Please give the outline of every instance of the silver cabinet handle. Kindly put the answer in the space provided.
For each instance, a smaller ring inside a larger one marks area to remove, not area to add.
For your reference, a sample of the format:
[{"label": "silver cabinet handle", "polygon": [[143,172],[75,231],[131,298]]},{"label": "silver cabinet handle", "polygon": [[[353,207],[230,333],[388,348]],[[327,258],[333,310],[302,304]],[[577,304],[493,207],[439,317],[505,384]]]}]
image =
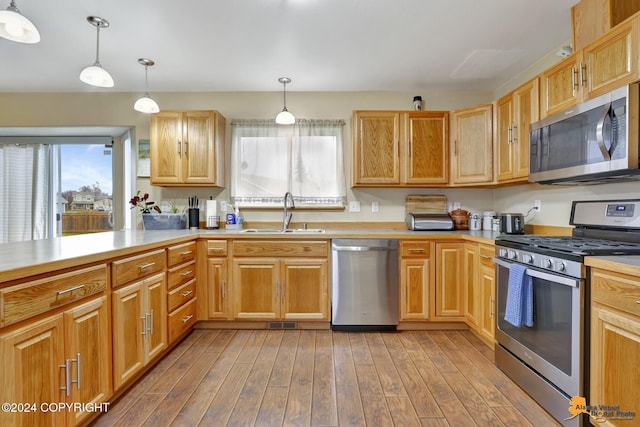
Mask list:
[{"label": "silver cabinet handle", "polygon": [[574,96],[579,85],[577,78],[578,76],[578,70],[575,68],[577,67],[572,67],[572,91]]},{"label": "silver cabinet handle", "polygon": [[191,270],[181,273],[181,276],[187,276],[193,273],[193,272],[194,271]]},{"label": "silver cabinet handle", "polygon": [[66,359],[64,364],[58,366],[65,369],[65,386],[61,386],[59,390],[65,390],[66,397],[70,395],[70,386],[71,382],[70,373],[70,368],[71,361],[70,359]]},{"label": "silver cabinet handle", "polygon": [[507,130],[507,144],[511,144],[512,142],[512,129],[510,125]]},{"label": "silver cabinet handle", "polygon": [[581,84],[583,87],[586,86],[587,81],[586,80],[587,71],[586,68],[586,64],[585,64],[581,62],[580,65],[580,80]]},{"label": "silver cabinet handle", "polygon": [[281,282],[281,301],[284,302],[285,298],[285,282],[283,279]]},{"label": "silver cabinet handle", "polygon": [[424,252],[427,250],[424,248],[408,248],[408,251],[411,252]]},{"label": "silver cabinet handle", "polygon": [[77,367],[76,372],[76,380],[74,381],[70,381],[70,385],[71,384],[75,383],[78,390],[80,389],[81,385],[81,379],[80,381],[81,373],[81,362],[80,353],[77,353],[76,358],[77,359],[70,359],[70,362],[76,362]]},{"label": "silver cabinet handle", "polygon": [[492,257],[490,256],[481,254],[480,257],[486,259],[492,259]]},{"label": "silver cabinet handle", "polygon": [[55,293],[58,295],[58,296],[75,291],[81,289],[85,287],[85,284],[81,284],[64,290],[60,290]]},{"label": "silver cabinet handle", "polygon": [[188,155],[188,143],[189,145],[188,141],[185,141],[184,143],[185,147],[184,152],[185,155]]},{"label": "silver cabinet handle", "polygon": [[147,316],[145,313],[145,315],[141,317],[141,319],[143,323],[143,329],[141,333],[144,336],[148,335],[147,334],[148,325],[147,322]]},{"label": "silver cabinet handle", "polygon": [[156,262],[149,262],[151,263],[147,263],[139,266],[139,269],[143,270],[144,269],[151,267],[156,264],[154,263]]},{"label": "silver cabinet handle", "polygon": [[148,329],[149,335],[153,335],[154,327],[154,312],[152,309],[151,312],[147,314],[149,316]]},{"label": "silver cabinet handle", "polygon": [[186,291],[180,294],[182,295],[180,296],[187,297],[193,293],[193,290],[189,290],[187,291]]},{"label": "silver cabinet handle", "polygon": [[179,140],[177,140],[177,153],[180,157],[181,153],[181,141]]},{"label": "silver cabinet handle", "polygon": [[490,318],[494,316],[494,313],[493,298],[491,295],[489,298],[490,309],[489,312],[489,316]]},{"label": "silver cabinet handle", "polygon": [[511,142],[514,143],[517,141],[517,125],[513,123],[511,133],[512,133],[511,138]]},{"label": "silver cabinet handle", "polygon": [[221,296],[223,300],[225,297],[225,280],[222,280],[221,287]]},{"label": "silver cabinet handle", "polygon": [[192,251],[190,250],[188,251],[186,251],[180,252],[180,255],[188,255],[192,253]]},{"label": "silver cabinet handle", "polygon": [[208,251],[216,251],[221,252],[225,250],[223,248],[219,248],[215,247],[213,248],[208,248]]},{"label": "silver cabinet handle", "polygon": [[193,315],[190,315],[186,316],[186,317],[182,319],[183,323],[187,323],[189,320],[193,318]]}]

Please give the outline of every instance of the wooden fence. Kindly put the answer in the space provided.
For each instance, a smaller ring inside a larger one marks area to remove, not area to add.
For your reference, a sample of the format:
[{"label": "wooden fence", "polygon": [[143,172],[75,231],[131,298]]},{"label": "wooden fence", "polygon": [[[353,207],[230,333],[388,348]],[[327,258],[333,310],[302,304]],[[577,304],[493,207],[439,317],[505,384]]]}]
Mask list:
[{"label": "wooden fence", "polygon": [[105,231],[110,231],[114,228],[109,223],[109,213],[103,212],[85,211],[87,212],[66,212],[62,214],[62,233],[87,233]]}]

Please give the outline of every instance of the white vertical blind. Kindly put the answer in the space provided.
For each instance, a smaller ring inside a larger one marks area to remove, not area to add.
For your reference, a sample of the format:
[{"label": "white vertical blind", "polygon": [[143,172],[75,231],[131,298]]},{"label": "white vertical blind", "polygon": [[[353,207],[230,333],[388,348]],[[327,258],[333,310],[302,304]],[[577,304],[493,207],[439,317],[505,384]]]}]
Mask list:
[{"label": "white vertical blind", "polygon": [[0,243],[28,240],[42,239],[49,236],[50,213],[49,192],[50,146],[43,144],[0,144],[0,176],[2,180],[0,184]]}]

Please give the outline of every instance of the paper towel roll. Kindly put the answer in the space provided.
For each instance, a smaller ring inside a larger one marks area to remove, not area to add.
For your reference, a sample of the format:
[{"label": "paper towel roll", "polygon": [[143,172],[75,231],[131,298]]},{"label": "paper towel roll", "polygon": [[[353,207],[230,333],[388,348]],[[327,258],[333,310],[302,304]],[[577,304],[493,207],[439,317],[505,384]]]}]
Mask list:
[{"label": "paper towel roll", "polygon": [[215,200],[206,200],[206,208],[205,206],[206,217],[208,218],[212,216],[217,216],[217,201]]}]

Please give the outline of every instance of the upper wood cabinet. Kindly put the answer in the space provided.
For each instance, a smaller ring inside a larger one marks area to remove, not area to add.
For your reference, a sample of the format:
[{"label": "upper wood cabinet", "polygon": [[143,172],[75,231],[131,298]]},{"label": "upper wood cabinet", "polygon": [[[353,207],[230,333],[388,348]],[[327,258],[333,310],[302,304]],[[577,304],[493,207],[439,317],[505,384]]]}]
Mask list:
[{"label": "upper wood cabinet", "polygon": [[606,33],[608,31],[640,10],[640,0],[582,0],[571,8],[572,16],[572,28],[573,46],[574,50],[579,50]]},{"label": "upper wood cabinet", "polygon": [[540,116],[543,118],[569,108],[579,102],[599,96],[625,84],[638,80],[640,77],[638,59],[638,22],[640,16],[625,22],[588,45],[583,49],[574,53],[556,65],[543,72],[540,77]]},{"label": "upper wood cabinet", "polygon": [[451,167],[452,175],[451,184],[456,185],[479,184],[490,184],[493,180],[493,140],[492,135],[493,129],[492,104],[483,104],[453,111],[451,117]]},{"label": "upper wood cabinet", "polygon": [[437,184],[448,184],[448,121],[449,113],[445,111],[354,111],[352,121],[353,136],[352,140],[353,150],[352,182],[354,187],[378,187],[425,186]]},{"label": "upper wood cabinet", "polygon": [[538,78],[535,78],[498,100],[496,111],[497,128],[496,133],[497,138],[496,145],[496,172],[498,182],[527,181],[529,170],[529,125],[539,119],[539,91]]},{"label": "upper wood cabinet", "polygon": [[191,186],[224,187],[224,168],[225,118],[216,111],[163,111],[151,116],[150,139],[151,172],[150,179],[152,185],[167,186]]}]

